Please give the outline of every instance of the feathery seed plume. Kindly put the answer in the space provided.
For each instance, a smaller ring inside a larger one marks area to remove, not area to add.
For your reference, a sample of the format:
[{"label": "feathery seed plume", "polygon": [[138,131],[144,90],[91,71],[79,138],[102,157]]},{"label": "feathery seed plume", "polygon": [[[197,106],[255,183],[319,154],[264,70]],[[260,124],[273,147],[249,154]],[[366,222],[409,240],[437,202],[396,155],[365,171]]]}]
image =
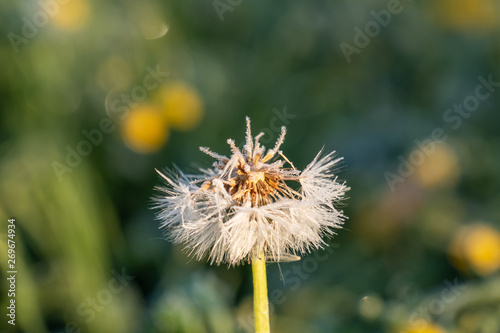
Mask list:
[{"label": "feathery seed plume", "polygon": [[[288,160],[280,149],[286,135],[286,128],[282,127],[280,135],[273,148],[268,150],[258,142],[264,133],[251,137],[250,118],[246,117],[246,142],[241,151],[232,139],[227,140],[232,154],[228,157],[218,154],[205,147],[199,149],[216,160],[211,169],[201,170],[201,175],[188,175],[177,169],[158,172],[165,181],[167,186],[157,188],[161,194],[154,199],[158,218],[169,239],[176,243],[183,243],[188,252],[199,260],[208,255],[210,262],[217,264],[226,263],[232,266],[249,260],[263,251],[269,260],[278,262],[293,254],[302,254],[327,245],[321,237],[334,235],[332,228],[340,228],[345,218],[342,212],[335,207],[344,197],[349,188],[343,183],[339,183],[333,171],[341,158],[334,158],[334,152],[323,155],[321,150],[309,165],[300,171]],[[293,181],[298,183],[296,188],[290,185]]]}]

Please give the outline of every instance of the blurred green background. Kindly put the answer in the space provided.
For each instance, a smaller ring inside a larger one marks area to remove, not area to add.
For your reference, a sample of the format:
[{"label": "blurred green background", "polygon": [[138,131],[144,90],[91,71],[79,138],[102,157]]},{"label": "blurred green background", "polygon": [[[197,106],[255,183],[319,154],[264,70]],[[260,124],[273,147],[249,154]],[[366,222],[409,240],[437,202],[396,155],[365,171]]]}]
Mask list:
[{"label": "blurred green background", "polygon": [[[500,332],[500,109],[500,2],[495,0],[343,1],[157,1],[31,0],[0,3],[1,60],[0,89],[0,241],[2,332],[252,332],[252,291],[250,266],[216,267],[190,259],[181,248],[165,241],[150,206],[153,187],[161,182],[153,169],[176,166],[188,171],[210,166],[213,161],[197,149],[202,145],[227,155],[227,137],[243,143],[245,115],[251,116],[254,133],[265,131],[264,142],[271,146],[283,124],[289,129],[283,150],[299,169],[305,167],[322,147],[345,158],[338,175],[352,188],[343,208],[349,219],[326,250],[318,251],[295,263],[269,264],[268,269],[272,332]],[[7,218],[16,218],[17,316],[15,328],[7,324]]]}]

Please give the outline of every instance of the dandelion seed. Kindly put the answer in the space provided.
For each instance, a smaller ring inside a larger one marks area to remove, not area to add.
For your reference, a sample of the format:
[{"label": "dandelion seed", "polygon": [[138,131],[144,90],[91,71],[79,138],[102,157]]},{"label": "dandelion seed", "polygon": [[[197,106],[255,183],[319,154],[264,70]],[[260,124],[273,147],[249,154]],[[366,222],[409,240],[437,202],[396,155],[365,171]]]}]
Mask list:
[{"label": "dandelion seed", "polygon": [[302,171],[296,169],[280,149],[284,142],[286,131],[284,126],[273,148],[268,150],[258,142],[263,132],[252,138],[250,120],[246,117],[246,139],[244,147],[238,148],[232,139],[227,140],[231,153],[229,157],[216,153],[205,147],[199,149],[216,160],[211,169],[201,170],[201,175],[188,175],[177,169],[159,173],[167,184],[158,188],[161,194],[154,199],[158,218],[161,222],[160,227],[173,242],[183,244],[189,254],[200,260],[206,257],[213,264],[227,263],[230,267],[245,262],[263,253],[268,262],[286,261],[326,245],[322,237],[334,235],[333,229],[341,227],[345,218],[342,212],[335,207],[344,197],[349,188],[343,183],[339,183],[333,171],[341,158],[335,158],[333,153],[323,154],[321,150],[310,164]]}]

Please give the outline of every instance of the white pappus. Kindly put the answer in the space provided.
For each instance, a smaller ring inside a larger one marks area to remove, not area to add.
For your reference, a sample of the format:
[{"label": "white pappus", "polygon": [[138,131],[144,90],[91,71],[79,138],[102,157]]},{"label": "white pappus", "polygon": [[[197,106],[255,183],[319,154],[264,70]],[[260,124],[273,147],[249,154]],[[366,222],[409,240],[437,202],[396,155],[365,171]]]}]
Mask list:
[{"label": "white pappus", "polygon": [[[207,256],[212,264],[226,263],[232,266],[249,260],[263,251],[269,261],[275,262],[325,246],[323,237],[334,235],[333,228],[341,228],[345,215],[335,207],[344,197],[349,188],[343,183],[338,182],[334,170],[341,158],[334,158],[334,152],[322,155],[322,150],[302,172],[295,168],[280,149],[287,129],[283,127],[274,148],[267,150],[258,141],[264,134],[251,137],[250,118],[246,117],[246,143],[241,151],[230,138],[228,142],[232,154],[228,157],[213,152],[208,148],[200,147],[201,151],[217,160],[211,169],[202,170],[200,175],[188,175],[177,169],[158,172],[165,181],[167,186],[156,187],[160,194],[153,198],[159,219],[167,237],[174,242],[184,244],[188,253],[199,260]],[[290,187],[291,182],[297,182],[296,188]]]}]

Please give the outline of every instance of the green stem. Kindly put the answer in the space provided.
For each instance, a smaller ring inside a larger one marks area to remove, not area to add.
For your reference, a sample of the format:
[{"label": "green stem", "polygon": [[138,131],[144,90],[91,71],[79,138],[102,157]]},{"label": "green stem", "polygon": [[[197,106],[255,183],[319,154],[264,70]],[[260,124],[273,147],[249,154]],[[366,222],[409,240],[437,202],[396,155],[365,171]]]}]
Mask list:
[{"label": "green stem", "polygon": [[269,315],[269,311],[267,289],[267,285],[266,266],[264,253],[263,250],[257,257],[252,258],[253,287],[254,285],[254,311],[255,329],[255,333],[270,333]]}]

